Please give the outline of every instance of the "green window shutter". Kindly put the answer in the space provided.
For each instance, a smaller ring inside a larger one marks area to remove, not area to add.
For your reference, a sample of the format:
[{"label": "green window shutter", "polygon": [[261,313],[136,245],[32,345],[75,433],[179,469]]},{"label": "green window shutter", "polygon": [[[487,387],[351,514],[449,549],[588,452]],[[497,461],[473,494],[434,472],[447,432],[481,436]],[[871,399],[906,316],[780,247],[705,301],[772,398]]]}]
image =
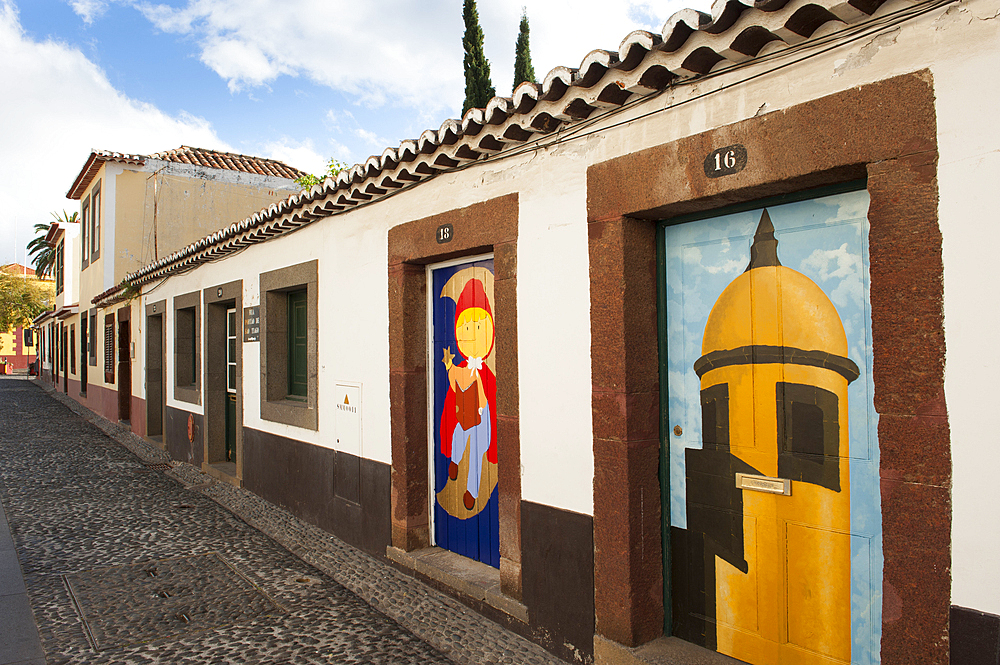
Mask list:
[{"label": "green window shutter", "polygon": [[288,319],[288,396],[306,398],[308,386],[307,357],[307,328],[308,324],[307,307],[307,290],[303,290],[288,293],[287,299]]}]

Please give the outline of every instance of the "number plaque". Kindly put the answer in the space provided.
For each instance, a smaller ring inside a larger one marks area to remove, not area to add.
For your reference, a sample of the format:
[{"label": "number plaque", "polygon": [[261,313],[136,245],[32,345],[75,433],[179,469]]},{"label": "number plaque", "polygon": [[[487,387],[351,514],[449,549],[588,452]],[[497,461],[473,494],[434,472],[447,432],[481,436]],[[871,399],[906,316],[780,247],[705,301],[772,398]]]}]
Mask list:
[{"label": "number plaque", "polygon": [[452,224],[445,224],[438,227],[436,233],[436,239],[438,244],[450,243],[453,238],[454,232]]},{"label": "number plaque", "polygon": [[747,150],[742,144],[734,144],[713,151],[704,159],[704,174],[711,179],[734,174],[743,170],[747,163]]}]

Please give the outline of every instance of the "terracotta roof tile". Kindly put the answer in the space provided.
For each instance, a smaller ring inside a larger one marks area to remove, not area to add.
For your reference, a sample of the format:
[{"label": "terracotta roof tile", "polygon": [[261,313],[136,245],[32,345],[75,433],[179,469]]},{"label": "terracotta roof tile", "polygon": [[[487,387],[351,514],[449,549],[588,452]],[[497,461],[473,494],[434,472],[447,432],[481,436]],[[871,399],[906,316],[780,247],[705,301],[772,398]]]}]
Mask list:
[{"label": "terracotta roof tile", "polygon": [[[886,0],[761,0],[753,1],[715,0],[711,15],[688,9],[677,12],[665,23],[661,34],[635,30],[623,39],[617,51],[596,50],[588,53],[578,68],[556,67],[539,84],[521,83],[510,98],[494,97],[484,109],[472,108],[459,120],[446,120],[438,130],[428,129],[415,140],[405,140],[315,186],[291,196],[126,276],[131,284],[141,284],[219,257],[307,224],[319,218],[342,212],[414,185],[442,171],[463,166],[533,140],[544,141],[547,135],[598,114],[617,111],[624,105],[659,93],[670,86],[697,80],[726,67],[733,67],[811,42],[820,43],[858,39],[857,35],[894,26],[920,13],[948,4],[953,0],[907,0],[891,12],[875,15]],[[813,39],[818,28],[837,23],[840,29],[825,29]],[[114,295],[113,291],[93,299],[96,304]]]},{"label": "terracotta roof tile", "polygon": [[222,169],[290,179],[295,179],[307,174],[277,160],[185,146],[179,148],[149,155],[149,158]]},{"label": "terracotta roof tile", "polygon": [[284,178],[292,180],[302,177],[306,173],[276,160],[185,146],[176,149],[148,155],[134,155],[94,149],[67,194],[67,198],[79,200],[87,189],[103,163],[109,162],[143,165],[148,158],[171,162]]}]

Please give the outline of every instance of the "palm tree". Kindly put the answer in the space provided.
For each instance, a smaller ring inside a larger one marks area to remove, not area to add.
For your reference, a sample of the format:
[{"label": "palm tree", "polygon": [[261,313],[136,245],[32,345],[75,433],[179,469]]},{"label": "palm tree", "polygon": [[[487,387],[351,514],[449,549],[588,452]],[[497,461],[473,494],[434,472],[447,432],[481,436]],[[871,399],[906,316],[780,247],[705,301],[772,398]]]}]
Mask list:
[{"label": "palm tree", "polygon": [[[54,267],[55,255],[55,249],[46,242],[46,236],[51,224],[35,223],[34,228],[37,236],[26,245],[36,272],[36,278],[50,276]],[[51,213],[57,222],[65,224],[76,223],[79,214],[75,212],[71,215],[64,210],[61,216],[55,213]]]}]

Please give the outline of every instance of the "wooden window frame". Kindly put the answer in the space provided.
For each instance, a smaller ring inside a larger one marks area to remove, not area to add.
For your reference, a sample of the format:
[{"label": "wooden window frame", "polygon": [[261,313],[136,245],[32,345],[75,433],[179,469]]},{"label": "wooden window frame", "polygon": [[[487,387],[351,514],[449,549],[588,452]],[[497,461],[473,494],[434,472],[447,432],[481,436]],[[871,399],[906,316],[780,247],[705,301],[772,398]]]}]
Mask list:
[{"label": "wooden window frame", "polygon": [[90,198],[91,200],[91,242],[90,261],[92,262],[100,258],[101,228],[101,182],[99,179],[93,188]]},{"label": "wooden window frame", "polygon": [[[261,312],[261,338],[260,342],[261,372],[260,414],[262,419],[312,430],[318,430],[318,259],[260,274]],[[306,290],[307,320],[306,360],[307,364],[307,393],[304,398],[288,398],[288,292]]]},{"label": "wooden window frame", "polygon": [[[288,366],[287,377],[287,399],[302,401],[308,398],[308,354],[307,349],[299,360],[298,339],[302,340],[303,345],[307,344],[308,332],[308,325],[305,330],[300,330],[297,324],[296,309],[300,306],[304,306],[308,312],[308,289],[300,289],[286,293],[287,303],[287,362]],[[296,377],[301,372],[306,375],[306,381],[297,381]],[[300,362],[306,366],[300,367]]]},{"label": "wooden window frame", "polygon": [[104,334],[104,380],[106,384],[115,384],[115,363],[117,343],[115,324],[115,317],[114,313],[109,313],[105,315]]},{"label": "wooden window frame", "polygon": [[84,198],[81,208],[82,213],[81,226],[82,239],[81,246],[81,271],[89,266],[90,254],[89,248],[90,232],[89,228],[91,217],[91,198],[88,196]]},{"label": "wooden window frame", "polygon": [[173,328],[174,370],[174,399],[194,404],[201,404],[201,329],[202,309],[200,291],[174,297],[173,302],[174,324]]}]

